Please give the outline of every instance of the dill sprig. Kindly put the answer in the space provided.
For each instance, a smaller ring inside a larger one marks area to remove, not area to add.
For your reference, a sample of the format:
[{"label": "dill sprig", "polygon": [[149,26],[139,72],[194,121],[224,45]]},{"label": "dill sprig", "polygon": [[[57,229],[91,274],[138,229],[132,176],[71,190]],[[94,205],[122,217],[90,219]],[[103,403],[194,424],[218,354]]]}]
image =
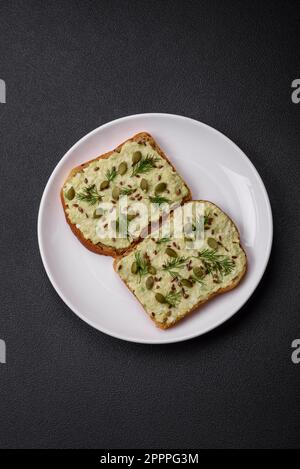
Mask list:
[{"label": "dill sprig", "polygon": [[151,203],[159,205],[166,203],[170,204],[170,200],[164,197],[158,196],[150,196],[149,199]]},{"label": "dill sprig", "polygon": [[134,189],[127,187],[129,188],[125,187],[120,190],[120,195],[131,195],[134,191]]},{"label": "dill sprig", "polygon": [[160,244],[158,245],[170,242],[170,238],[168,237],[162,237],[164,238],[160,238],[159,240],[156,240],[156,244]]},{"label": "dill sprig", "polygon": [[94,184],[84,188],[82,192],[78,193],[76,196],[79,200],[87,202],[90,205],[94,205],[102,200],[102,196],[98,193],[96,186]]},{"label": "dill sprig", "polygon": [[113,181],[117,175],[117,172],[115,167],[114,166],[111,170],[107,170],[106,173],[106,177],[109,182]]},{"label": "dill sprig", "polygon": [[202,260],[208,272],[208,273],[217,272],[224,275],[227,275],[231,273],[235,266],[234,262],[230,258],[226,256],[217,254],[215,250],[204,249],[204,250],[198,253],[199,258]]},{"label": "dill sprig", "polygon": [[160,159],[151,155],[147,155],[147,156],[141,159],[134,167],[131,176],[135,176],[138,174],[143,174],[148,172],[154,168],[155,167],[155,163]]},{"label": "dill sprig", "polygon": [[141,258],[140,252],[135,252],[135,260],[137,267],[137,273],[139,276],[140,282],[142,277],[148,273],[148,268],[149,264],[146,260]]},{"label": "dill sprig", "polygon": [[172,291],[172,290],[165,296],[165,300],[170,306],[175,307],[179,304],[181,299],[182,293],[179,291]]},{"label": "dill sprig", "polygon": [[162,266],[163,270],[168,272],[173,278],[175,277],[179,277],[180,279],[181,275],[176,271],[184,268],[188,259],[187,257],[177,257],[169,260]]},{"label": "dill sprig", "polygon": [[204,285],[205,285],[204,281],[198,276],[194,273],[193,273],[191,277],[193,280],[203,286]]}]

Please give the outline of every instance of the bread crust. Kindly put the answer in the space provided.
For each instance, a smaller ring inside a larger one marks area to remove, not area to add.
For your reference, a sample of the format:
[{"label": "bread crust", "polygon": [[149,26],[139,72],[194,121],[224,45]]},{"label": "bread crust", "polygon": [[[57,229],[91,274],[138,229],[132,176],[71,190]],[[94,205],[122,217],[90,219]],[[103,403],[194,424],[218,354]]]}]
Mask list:
[{"label": "bread crust", "polygon": [[[67,214],[65,201],[63,195],[63,188],[66,183],[79,172],[81,171],[92,162],[101,159],[107,159],[115,152],[119,152],[124,144],[127,142],[135,142],[143,144],[149,143],[155,151],[170,164],[171,167],[179,174],[177,170],[150,134],[146,132],[140,132],[118,145],[115,149],[88,161],[72,169],[64,183],[60,192],[60,196],[66,220],[77,239],[89,250],[97,254],[108,256],[116,257],[121,255],[138,244],[143,238],[139,238],[134,241],[130,247],[118,249],[101,243],[95,244],[91,241],[85,238],[84,237],[81,232],[76,226],[76,224],[72,223]],[[191,191],[189,187],[180,175],[183,182],[188,189],[188,193],[181,202],[180,206],[192,199]]]},{"label": "bread crust", "polygon": [[[202,305],[203,305],[215,297],[226,292],[230,291],[236,287],[241,281],[244,277],[247,271],[248,261],[246,253],[241,243],[239,230],[231,218],[219,207],[215,204],[209,201],[205,200],[192,200],[192,202],[196,202],[207,203],[211,204],[224,213],[225,213],[228,218],[236,230],[238,234],[239,245],[241,249],[245,255],[245,265],[243,270],[234,278],[229,286],[223,288],[219,288],[216,292],[212,293],[207,299],[199,301],[196,305],[187,312],[184,316],[177,319],[173,322],[168,324],[159,322],[154,318],[149,316],[146,310],[147,316],[153,321],[158,328],[165,330],[176,325],[178,322],[183,320]],[[114,259],[113,266],[114,269],[117,273],[117,264],[119,260],[127,255],[134,250],[136,246],[132,246],[123,254]],[[124,280],[118,275],[129,290],[132,293],[142,306],[144,310],[144,308],[141,302],[133,292],[125,280]]]}]

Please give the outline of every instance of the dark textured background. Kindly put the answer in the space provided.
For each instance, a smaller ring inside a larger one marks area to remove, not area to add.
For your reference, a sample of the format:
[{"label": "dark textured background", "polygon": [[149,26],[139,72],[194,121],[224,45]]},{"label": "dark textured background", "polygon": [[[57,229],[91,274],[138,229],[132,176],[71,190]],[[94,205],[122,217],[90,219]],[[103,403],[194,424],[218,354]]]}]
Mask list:
[{"label": "dark textured background", "polygon": [[[0,77],[7,83],[7,104],[0,104],[0,190],[1,214],[0,337],[7,342],[7,365],[0,365],[0,447],[159,448],[300,447],[300,367],[291,363],[291,341],[300,336],[299,279],[300,244],[299,237],[299,182],[300,106],[291,102],[291,81],[300,77],[300,9],[297,1],[142,1],[106,1],[43,2],[39,1],[0,1]],[[248,304],[229,322],[206,336],[184,343],[165,346],[145,346],[119,341],[94,330],[76,317],[62,302],[52,287],[44,271],[38,250],[36,230],[38,208],[43,189],[54,167],[65,152],[82,136],[99,125],[121,116],[144,112],[165,112],[181,114],[198,119],[225,133],[243,149],[260,172],[270,196],[275,225],[272,257],[263,280]]]}]

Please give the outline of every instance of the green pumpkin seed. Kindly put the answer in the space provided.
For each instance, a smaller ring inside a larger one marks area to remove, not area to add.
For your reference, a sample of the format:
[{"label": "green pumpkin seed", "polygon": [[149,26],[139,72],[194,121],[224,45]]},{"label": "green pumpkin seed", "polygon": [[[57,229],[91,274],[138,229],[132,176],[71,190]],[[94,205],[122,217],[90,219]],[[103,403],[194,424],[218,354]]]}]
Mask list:
[{"label": "green pumpkin seed", "polygon": [[166,303],[166,301],[165,296],[159,293],[156,293],[155,296],[155,298],[158,302],[164,304],[162,303]]},{"label": "green pumpkin seed", "polygon": [[122,164],[121,162],[118,168],[118,171],[119,175],[124,175],[127,171],[127,164],[126,162],[122,162]]},{"label": "green pumpkin seed", "polygon": [[141,152],[139,151],[135,151],[132,156],[132,164],[135,165],[141,160],[142,156]]},{"label": "green pumpkin seed", "polygon": [[136,274],[137,274],[138,270],[138,267],[137,262],[134,261],[131,266],[131,273]]},{"label": "green pumpkin seed", "polygon": [[110,184],[108,180],[104,180],[100,185],[100,189],[101,191],[106,189],[108,188]]},{"label": "green pumpkin seed", "polygon": [[133,219],[137,217],[137,214],[135,213],[128,213],[127,215],[127,219],[129,222],[133,220]]},{"label": "green pumpkin seed", "polygon": [[201,279],[202,278],[205,276],[205,270],[201,267],[198,266],[193,268],[193,272],[195,276]]},{"label": "green pumpkin seed", "polygon": [[207,243],[209,247],[215,250],[218,248],[218,244],[216,240],[215,239],[210,237],[210,238],[207,239]]},{"label": "green pumpkin seed", "polygon": [[68,190],[65,195],[68,200],[72,200],[75,196],[75,191],[72,185]]},{"label": "green pumpkin seed", "polygon": [[175,258],[179,256],[177,254],[176,251],[171,248],[168,247],[165,252],[168,256]]},{"label": "green pumpkin seed", "polygon": [[182,285],[188,288],[192,288],[193,286],[193,282],[187,279],[181,279],[181,281],[180,281]]},{"label": "green pumpkin seed", "polygon": [[155,193],[156,195],[161,193],[165,191],[167,187],[167,184],[163,182],[162,182],[158,184],[157,184],[155,188]]},{"label": "green pumpkin seed", "polygon": [[120,195],[120,191],[119,187],[114,187],[112,191],[112,196],[114,200],[118,200]]},{"label": "green pumpkin seed", "polygon": [[154,282],[154,278],[151,276],[149,276],[146,281],[146,287],[149,291],[150,290],[153,288]]},{"label": "green pumpkin seed", "polygon": [[148,190],[148,186],[149,188],[148,182],[147,180],[143,178],[140,183],[140,188],[145,192],[149,191]]},{"label": "green pumpkin seed", "polygon": [[99,208],[95,210],[93,214],[93,218],[95,219],[99,218],[103,215],[104,211],[102,208]]},{"label": "green pumpkin seed", "polygon": [[156,275],[157,271],[155,267],[150,265],[149,267],[148,265],[148,272],[153,275]]}]

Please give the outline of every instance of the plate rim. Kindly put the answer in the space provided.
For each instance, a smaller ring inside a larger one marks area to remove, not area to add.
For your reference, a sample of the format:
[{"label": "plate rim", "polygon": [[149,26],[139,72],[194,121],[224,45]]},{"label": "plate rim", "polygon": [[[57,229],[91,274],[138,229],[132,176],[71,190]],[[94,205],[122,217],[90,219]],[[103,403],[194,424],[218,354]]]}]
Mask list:
[{"label": "plate rim", "polygon": [[[58,295],[67,306],[82,320],[98,331],[115,338],[129,342],[145,344],[161,345],[186,341],[203,335],[215,329],[233,317],[246,303],[250,299],[260,282],[266,270],[270,257],[273,241],[273,217],[271,205],[267,190],[261,177],[257,169],[240,147],[220,131],[209,125],[190,117],[175,114],[163,113],[139,113],[118,118],[101,125],[86,134],[77,141],[63,156],[58,162],[54,168],[46,184],[41,198],[38,212],[37,231],[39,249],[43,265],[50,282]],[[214,324],[209,326],[202,330],[178,338],[154,339],[138,339],[134,337],[123,336],[98,325],[93,321],[87,318],[67,299],[54,279],[52,275],[43,249],[42,232],[42,214],[46,201],[46,197],[53,180],[63,164],[68,158],[71,153],[85,141],[100,130],[111,126],[119,122],[138,118],[142,117],[167,117],[173,119],[181,119],[205,127],[211,132],[221,135],[227,142],[240,152],[241,155],[254,172],[260,185],[266,204],[268,219],[270,226],[270,231],[265,260],[262,271],[256,278],[250,293],[238,308],[234,308],[229,316],[221,319]]]}]

